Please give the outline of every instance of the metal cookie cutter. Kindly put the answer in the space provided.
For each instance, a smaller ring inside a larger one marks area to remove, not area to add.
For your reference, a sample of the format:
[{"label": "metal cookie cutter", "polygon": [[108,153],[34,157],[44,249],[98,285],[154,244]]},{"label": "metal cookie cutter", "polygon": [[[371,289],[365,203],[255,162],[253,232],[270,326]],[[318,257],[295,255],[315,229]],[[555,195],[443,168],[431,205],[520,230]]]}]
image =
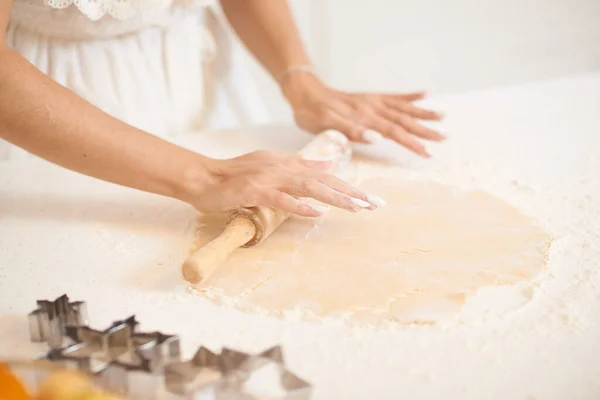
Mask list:
[{"label": "metal cookie cutter", "polygon": [[250,398],[258,400],[265,398],[273,398],[291,400],[306,400],[310,399],[312,392],[312,388],[310,384],[292,373],[286,368],[282,350],[280,346],[276,346],[261,353],[248,358],[240,366],[237,373],[243,382],[242,387],[242,393],[253,396]]},{"label": "metal cookie cutter", "polygon": [[166,389],[187,399],[245,400],[276,399],[309,400],[312,386],[285,369],[281,348],[278,346],[257,355],[253,355],[229,349],[223,349],[220,355],[216,354],[205,348],[201,347],[190,361],[170,364],[165,369],[165,383]]},{"label": "metal cookie cutter", "polygon": [[100,331],[88,327],[85,302],[70,302],[65,294],[53,301],[37,301],[38,309],[29,314],[30,335],[32,341],[48,343],[50,350],[44,358],[75,367],[95,377],[101,385],[133,398],[154,399],[166,399],[163,395],[189,400],[261,400],[265,399],[308,400],[311,394],[311,385],[294,375],[285,368],[282,349],[278,346],[255,355],[224,348],[219,355],[201,346],[192,359],[181,362],[180,342],[178,337],[157,332],[137,332],[138,323],[134,316],[112,323],[107,329]]},{"label": "metal cookie cutter", "polygon": [[200,389],[214,385],[222,378],[221,357],[217,354],[204,347],[200,347],[192,358],[188,361],[172,363],[166,366],[164,375],[165,385],[166,389],[172,393],[183,396],[189,395]]},{"label": "metal cookie cutter", "polygon": [[129,380],[133,374],[141,372],[148,379],[144,386],[156,386],[161,379],[158,375],[162,374],[164,365],[180,360],[180,345],[178,336],[166,335],[159,332],[147,333],[136,332],[138,321],[132,316],[124,320],[115,322],[108,328],[102,331],[96,330],[86,326],[67,326],[64,333],[75,343],[60,349],[53,349],[46,357],[51,360],[70,364],[85,372],[96,375],[103,385],[122,393],[129,393]]},{"label": "metal cookie cutter", "polygon": [[32,342],[45,342],[53,349],[60,348],[64,343],[64,331],[66,326],[71,325],[87,325],[87,308],[84,301],[70,302],[68,296],[65,294],[53,301],[41,300],[36,301],[38,308],[28,315],[30,338]]}]

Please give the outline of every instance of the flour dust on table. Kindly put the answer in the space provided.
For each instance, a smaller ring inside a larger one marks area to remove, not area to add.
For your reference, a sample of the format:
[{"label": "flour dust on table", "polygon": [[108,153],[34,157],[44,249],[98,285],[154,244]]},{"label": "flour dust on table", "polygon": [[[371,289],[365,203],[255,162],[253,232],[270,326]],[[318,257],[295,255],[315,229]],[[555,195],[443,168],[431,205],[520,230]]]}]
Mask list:
[{"label": "flour dust on table", "polygon": [[[195,239],[197,211],[186,204],[101,182],[32,159],[0,163],[0,358],[38,357],[41,349],[27,342],[28,325],[25,316],[39,298],[54,298],[68,292],[73,299],[86,299],[97,328],[133,314],[140,318],[143,331],[161,330],[166,326],[182,338],[184,357],[192,357],[200,344],[215,350],[230,346],[252,354],[281,343],[291,370],[314,385],[314,399],[395,399],[400,395],[415,400],[446,398],[472,400],[536,399],[540,400],[597,399],[600,392],[600,268],[600,113],[600,74],[436,99],[431,108],[443,110],[447,116],[441,128],[450,138],[442,146],[428,145],[432,159],[420,160],[388,142],[354,148],[365,156],[356,158],[346,173],[351,182],[382,186],[391,181],[407,188],[381,188],[376,194],[388,200],[388,208],[352,215],[332,211],[311,230],[312,235],[335,231],[334,218],[365,218],[359,229],[370,229],[366,221],[391,212],[402,199],[396,192],[411,192],[423,185],[442,196],[485,197],[485,202],[499,201],[497,212],[503,210],[525,224],[514,212],[528,216],[532,232],[538,224],[552,239],[543,272],[514,284],[482,287],[457,311],[450,310],[434,324],[380,326],[374,329],[362,323],[349,328],[341,318],[319,317],[319,323],[308,323],[285,311],[282,318],[246,313],[233,306],[219,306],[202,296],[192,295],[179,270]],[[176,140],[179,144],[212,157],[233,157],[252,150],[269,149],[294,154],[312,138],[291,128],[260,128],[186,135]],[[406,244],[397,240],[395,247],[406,250]],[[277,238],[276,234],[263,243],[265,247]],[[346,240],[348,250],[358,243]],[[308,221],[287,221],[302,226]],[[533,263],[527,273],[536,274]],[[333,258],[328,250],[323,257]],[[345,236],[356,233],[343,230]]]}]

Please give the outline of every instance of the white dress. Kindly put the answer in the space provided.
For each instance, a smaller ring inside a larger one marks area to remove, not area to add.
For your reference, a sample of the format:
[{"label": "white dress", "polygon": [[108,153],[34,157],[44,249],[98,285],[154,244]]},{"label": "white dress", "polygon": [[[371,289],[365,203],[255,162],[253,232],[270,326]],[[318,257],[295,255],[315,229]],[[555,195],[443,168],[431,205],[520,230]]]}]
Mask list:
[{"label": "white dress", "polygon": [[[48,76],[111,115],[138,128],[163,137],[167,137],[186,132],[235,126],[267,123],[270,119],[248,70],[247,57],[233,36],[220,10],[213,0],[14,0],[7,35],[8,44]],[[0,141],[0,159],[13,158],[25,153],[14,147]]]}]

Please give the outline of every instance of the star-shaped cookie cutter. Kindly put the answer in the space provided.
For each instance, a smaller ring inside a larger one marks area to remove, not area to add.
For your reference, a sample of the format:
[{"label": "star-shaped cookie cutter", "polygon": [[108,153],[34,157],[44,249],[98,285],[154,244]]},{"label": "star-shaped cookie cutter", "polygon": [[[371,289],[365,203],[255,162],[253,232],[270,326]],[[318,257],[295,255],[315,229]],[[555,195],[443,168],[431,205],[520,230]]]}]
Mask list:
[{"label": "star-shaped cookie cutter", "polygon": [[[224,348],[219,355],[204,347],[200,347],[196,353],[190,360],[167,365],[165,369],[165,386],[168,391],[188,399],[210,398],[219,400],[236,399],[259,400],[263,398],[305,400],[309,399],[312,389],[310,384],[288,371],[285,367],[281,347],[277,346],[255,355]],[[264,378],[268,381],[269,388],[265,388]]]},{"label": "star-shaped cookie cutter", "polygon": [[130,386],[143,386],[147,391],[139,397],[147,400],[162,396],[165,389],[171,396],[191,400],[209,399],[216,400],[260,400],[265,399],[308,400],[311,394],[312,386],[286,369],[281,348],[277,346],[255,355],[225,348],[218,354],[204,347],[200,347],[192,359],[182,362],[179,337],[158,332],[137,332],[138,323],[134,316],[113,323],[105,330],[94,330],[87,325],[87,314],[84,302],[70,302],[67,296],[63,295],[54,301],[37,301],[38,309],[29,314],[30,339],[35,342],[46,342],[51,349],[43,358],[71,366],[95,377],[100,385],[126,395],[133,394]]},{"label": "star-shaped cookie cutter", "polygon": [[[251,399],[259,400],[265,397],[290,400],[309,400],[312,393],[312,386],[308,383],[288,370],[285,364],[282,348],[278,345],[257,355],[252,356],[243,361],[239,367],[237,372],[238,378],[242,380],[242,392],[251,395]],[[264,380],[268,381],[269,385],[264,385]]]},{"label": "star-shaped cookie cutter", "polygon": [[93,329],[88,326],[66,326],[65,335],[74,343],[59,349],[53,349],[47,354],[46,358],[73,366],[89,374],[95,375],[100,383],[116,391],[123,393],[129,393],[129,378],[131,373],[140,372],[156,379],[152,381],[159,381],[165,365],[180,360],[180,346],[179,337],[172,335],[166,335],[160,332],[136,332],[138,324],[134,315],[124,320],[114,322],[106,329],[101,331]]},{"label": "star-shaped cookie cutter", "polygon": [[221,367],[222,362],[221,357],[217,354],[204,347],[200,347],[192,358],[187,361],[171,363],[165,367],[164,376],[165,388],[172,393],[184,396],[200,388],[216,383],[222,378]]},{"label": "star-shaped cookie cutter", "polygon": [[65,294],[52,301],[44,300],[38,300],[37,303],[38,308],[28,315],[30,338],[32,342],[46,342],[50,348],[54,349],[59,348],[64,345],[64,335],[65,327],[69,325],[87,325],[87,308],[85,302],[80,301],[74,302],[70,302],[68,296]]}]

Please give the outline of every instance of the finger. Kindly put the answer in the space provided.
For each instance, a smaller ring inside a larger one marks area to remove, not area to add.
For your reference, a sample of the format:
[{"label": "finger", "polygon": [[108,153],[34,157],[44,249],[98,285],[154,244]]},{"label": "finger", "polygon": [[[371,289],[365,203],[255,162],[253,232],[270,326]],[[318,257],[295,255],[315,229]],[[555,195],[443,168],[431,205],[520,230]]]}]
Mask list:
[{"label": "finger", "polygon": [[416,101],[424,99],[426,96],[426,92],[424,91],[416,91],[418,92],[413,92],[402,94],[390,95],[386,95],[386,97],[390,97],[394,98],[398,100],[408,101],[413,102],[411,101]]},{"label": "finger", "polygon": [[[369,195],[360,189],[350,184],[330,173],[305,169],[307,170],[294,172],[300,178],[310,180],[315,180],[338,192],[346,195],[351,198],[355,198],[360,200],[369,202]],[[299,193],[302,196],[306,193]]]},{"label": "finger", "polygon": [[424,145],[417,140],[401,126],[379,116],[372,116],[370,120],[370,127],[375,130],[381,133],[388,138],[400,144],[419,155],[426,158],[430,157],[425,148]]},{"label": "finger", "polygon": [[362,208],[373,210],[379,207],[384,207],[387,203],[380,197],[373,194],[367,193],[360,189],[331,174],[323,173],[314,175],[314,179],[328,188],[333,190],[346,196],[351,203],[357,205]]},{"label": "finger", "polygon": [[[351,202],[355,204],[362,205],[362,208],[374,209],[383,204],[384,202],[377,197],[379,196],[371,195],[354,186],[331,174],[320,174],[313,179],[315,179],[322,184],[335,191],[349,197]],[[351,200],[353,199],[360,200],[359,202]],[[365,205],[364,202],[369,203],[369,205]]]},{"label": "finger", "polygon": [[334,160],[308,160],[300,158],[299,157],[298,162],[305,167],[319,171],[326,171],[330,170],[333,166],[334,164]]},{"label": "finger", "polygon": [[397,111],[405,113],[410,115],[416,118],[426,120],[434,120],[438,121],[444,118],[442,114],[434,111],[425,109],[418,107],[411,103],[406,101],[398,101],[397,99],[389,98],[384,98],[384,104],[389,107]]},{"label": "finger", "polygon": [[[287,185],[281,188],[281,191],[295,197],[300,197],[311,198],[328,205],[354,212],[360,211],[362,208],[366,208],[370,205],[364,201],[357,201],[349,196],[333,189],[327,186],[315,179],[309,178],[293,178]],[[362,204],[366,207],[361,207]]]},{"label": "finger", "polygon": [[[306,174],[301,174],[305,178],[311,178],[332,189],[349,197],[352,203],[357,204],[363,208],[374,209],[386,205],[386,202],[378,196],[366,193],[358,188],[331,174],[326,171],[321,171],[324,173],[315,173],[311,171]],[[370,204],[366,205],[365,206],[365,202]],[[355,200],[361,200],[358,202]]]},{"label": "finger", "polygon": [[286,212],[304,217],[319,217],[327,210],[324,208],[320,209],[316,206],[311,207],[311,206],[293,197],[289,194],[281,191],[274,191],[266,197],[266,205]]},{"label": "finger", "polygon": [[336,130],[344,134],[350,141],[361,143],[370,143],[362,137],[365,129],[362,125],[357,123],[350,118],[343,115],[335,111],[331,110],[324,119],[323,124],[326,128]]},{"label": "finger", "polygon": [[424,139],[435,141],[441,141],[446,139],[446,137],[440,133],[424,126],[416,122],[413,118],[408,115],[391,110],[382,108],[383,109],[378,110],[381,116],[396,124],[400,125],[408,132]]}]

